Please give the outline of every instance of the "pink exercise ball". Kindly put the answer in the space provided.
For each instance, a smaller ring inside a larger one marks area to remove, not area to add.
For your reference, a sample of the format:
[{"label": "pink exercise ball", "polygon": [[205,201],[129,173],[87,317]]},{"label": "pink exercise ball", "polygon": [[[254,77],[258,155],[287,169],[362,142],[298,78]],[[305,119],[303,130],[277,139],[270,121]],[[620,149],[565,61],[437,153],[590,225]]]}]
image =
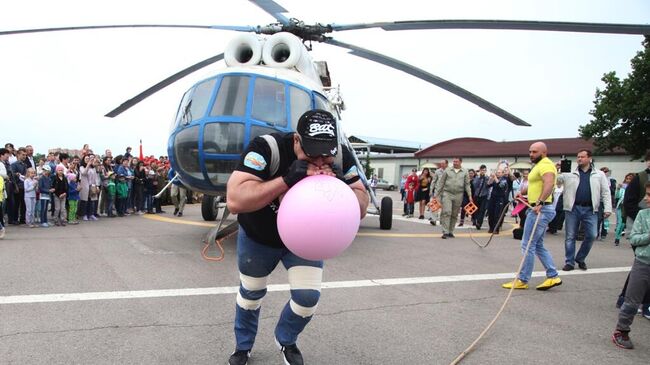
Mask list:
[{"label": "pink exercise ball", "polygon": [[345,250],[353,241],[357,233],[360,222],[360,210],[358,201],[355,194],[349,186],[335,177],[324,175],[316,175],[305,178],[296,184],[287,192],[282,200],[278,211],[277,224],[280,237],[288,249],[299,257],[309,260],[322,260],[335,257]]}]

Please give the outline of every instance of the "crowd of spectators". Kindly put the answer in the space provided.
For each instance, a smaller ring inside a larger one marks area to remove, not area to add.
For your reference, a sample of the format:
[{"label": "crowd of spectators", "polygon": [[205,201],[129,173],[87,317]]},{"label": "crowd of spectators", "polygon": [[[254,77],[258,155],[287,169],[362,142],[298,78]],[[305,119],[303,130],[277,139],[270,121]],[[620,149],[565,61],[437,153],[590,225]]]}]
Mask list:
[{"label": "crowd of spectators", "polygon": [[[499,161],[489,173],[486,165],[467,169],[471,193],[471,199],[478,209],[476,213],[471,216],[471,225],[480,231],[487,217],[488,233],[499,234],[502,225],[501,214],[506,206],[510,205],[514,209],[517,203],[514,199],[522,188],[527,186],[527,179],[530,169],[520,169],[512,172],[506,161]],[[402,216],[413,219],[416,202],[419,206],[419,219],[425,219],[425,210],[430,211],[429,220],[433,226],[439,224],[439,213],[433,212],[427,206],[434,195],[435,187],[440,177],[440,172],[445,170],[448,165],[448,160],[442,160],[436,164],[441,167],[436,169],[434,174],[426,167],[419,171],[415,168],[408,174],[402,175],[400,183],[401,198],[404,208]],[[618,245],[625,226],[625,222],[620,211],[626,187],[635,174],[631,173],[627,174],[624,182],[618,184],[610,175],[610,170],[606,167],[599,168],[609,179],[613,207],[619,207],[615,228],[616,234],[615,244]],[[548,233],[554,234],[563,229],[564,222],[563,197],[563,184],[559,180],[554,192],[553,204],[557,212],[556,217],[549,225]],[[598,238],[602,240],[606,238],[610,230],[610,223],[603,213],[604,203],[601,203],[598,216]],[[514,216],[516,222],[523,226],[526,210],[524,209]],[[459,228],[465,225],[466,214],[464,209],[460,209]],[[466,206],[470,201],[470,196],[464,192],[461,206]],[[557,165],[558,173],[560,169],[559,161]]]},{"label": "crowd of spectators", "polygon": [[6,225],[25,225],[29,227],[37,227],[64,226],[68,224],[77,224],[81,221],[95,221],[102,217],[122,217],[134,215],[164,213],[161,207],[170,201],[170,195],[168,191],[159,198],[155,197],[169,181],[170,167],[168,158],[164,155],[157,158],[153,156],[134,157],[129,146],[123,154],[115,156],[109,148],[102,154],[95,153],[87,144],[76,155],[71,155],[65,152],[50,152],[42,157],[35,159],[33,146],[14,148],[13,144],[7,143],[0,149],[0,235],[4,237]]}]

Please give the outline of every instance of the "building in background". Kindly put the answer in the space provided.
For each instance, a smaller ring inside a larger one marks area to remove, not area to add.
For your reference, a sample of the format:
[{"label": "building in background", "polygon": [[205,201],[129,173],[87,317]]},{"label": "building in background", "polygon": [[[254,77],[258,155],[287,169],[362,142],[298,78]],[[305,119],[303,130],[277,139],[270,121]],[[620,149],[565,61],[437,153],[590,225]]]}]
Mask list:
[{"label": "building in background", "polygon": [[[499,161],[506,160],[512,165],[521,169],[529,165],[528,147],[537,140],[509,141],[499,142],[482,138],[464,137],[443,141],[413,152],[400,150],[396,147],[404,146],[409,142],[395,141],[393,151],[399,151],[390,154],[390,140],[385,140],[380,149],[374,150],[369,146],[371,164],[378,176],[392,183],[400,182],[400,176],[407,173],[415,166],[420,170],[425,167],[436,168],[438,162],[442,159],[450,159],[457,156],[463,157],[463,168],[478,168],[481,164],[485,164],[489,170],[496,168]],[[599,169],[605,166],[610,169],[612,177],[621,182],[626,173],[643,170],[646,166],[642,160],[631,161],[631,156],[622,150],[616,150],[593,155],[595,167]],[[555,162],[565,157],[573,161],[572,168],[576,167],[575,158],[578,150],[583,149],[596,150],[592,141],[579,138],[548,138],[540,140],[547,144],[549,152],[548,157]],[[361,161],[364,161],[368,148],[364,151],[356,148]],[[357,140],[362,140],[371,145],[375,139],[361,137]],[[411,142],[410,147],[417,146],[416,142]]]}]

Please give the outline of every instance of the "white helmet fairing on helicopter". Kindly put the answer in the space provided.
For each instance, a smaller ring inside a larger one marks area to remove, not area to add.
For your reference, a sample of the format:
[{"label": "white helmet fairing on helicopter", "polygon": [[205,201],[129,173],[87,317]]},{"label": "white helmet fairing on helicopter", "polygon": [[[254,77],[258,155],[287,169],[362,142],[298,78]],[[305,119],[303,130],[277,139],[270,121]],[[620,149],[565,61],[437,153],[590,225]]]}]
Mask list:
[{"label": "white helmet fairing on helicopter", "polygon": [[312,109],[333,110],[325,94],[321,78],[307,50],[297,37],[288,33],[277,33],[265,41],[253,35],[234,38],[223,53],[228,67],[214,76],[199,82],[186,92],[179,106],[168,143],[168,152],[172,166],[184,183],[194,190],[213,195],[224,191],[228,177],[235,167],[241,154],[250,141],[257,136],[277,132],[290,132],[294,130],[299,117],[306,111]]}]

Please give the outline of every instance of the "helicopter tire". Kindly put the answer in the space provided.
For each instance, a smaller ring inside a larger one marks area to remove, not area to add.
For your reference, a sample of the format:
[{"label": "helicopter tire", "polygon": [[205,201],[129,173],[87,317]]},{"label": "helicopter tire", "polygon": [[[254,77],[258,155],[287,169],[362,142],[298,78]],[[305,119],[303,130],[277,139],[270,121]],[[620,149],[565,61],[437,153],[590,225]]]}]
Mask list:
[{"label": "helicopter tire", "polygon": [[205,221],[215,221],[218,215],[218,209],[216,201],[216,197],[204,194],[202,199],[201,206],[201,210],[202,216]]},{"label": "helicopter tire", "polygon": [[380,217],[380,229],[385,230],[390,230],[392,227],[392,211],[393,203],[391,198],[386,196],[382,198],[381,202]]}]

